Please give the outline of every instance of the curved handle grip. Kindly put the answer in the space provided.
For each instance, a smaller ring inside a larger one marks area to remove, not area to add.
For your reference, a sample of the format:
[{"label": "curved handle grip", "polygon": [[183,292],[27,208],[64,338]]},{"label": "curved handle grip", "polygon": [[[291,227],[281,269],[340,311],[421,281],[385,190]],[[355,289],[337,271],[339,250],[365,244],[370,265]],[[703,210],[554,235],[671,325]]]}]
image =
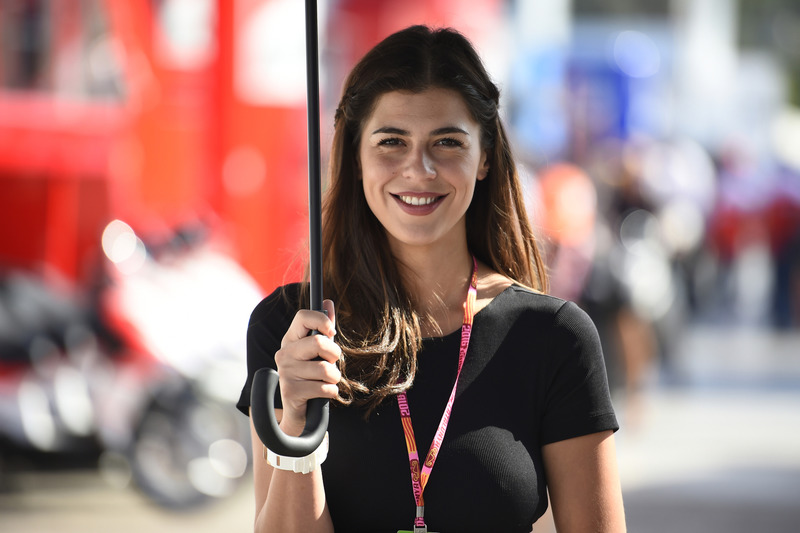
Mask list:
[{"label": "curved handle grip", "polygon": [[254,374],[251,392],[251,415],[256,432],[263,443],[270,450],[279,455],[294,457],[301,457],[309,455],[321,445],[328,426],[329,410],[329,401],[323,398],[316,398],[308,401],[306,423],[303,433],[298,437],[286,435],[279,427],[274,414],[274,403],[275,394],[279,380],[277,372],[270,368],[261,368]]}]

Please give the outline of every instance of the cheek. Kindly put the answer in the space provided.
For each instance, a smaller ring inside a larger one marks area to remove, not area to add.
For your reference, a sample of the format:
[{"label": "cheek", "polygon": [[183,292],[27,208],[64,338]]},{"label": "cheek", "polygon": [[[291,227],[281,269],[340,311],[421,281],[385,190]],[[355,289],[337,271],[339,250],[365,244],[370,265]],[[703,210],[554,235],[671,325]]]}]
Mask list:
[{"label": "cheek", "polygon": [[380,181],[375,174],[374,169],[370,168],[366,170],[362,170],[361,175],[361,185],[365,199],[370,209],[374,210],[376,201],[381,195],[381,186]]},{"label": "cheek", "polygon": [[390,158],[366,155],[361,158],[361,163],[360,176],[363,182],[365,188],[379,186],[391,180],[399,171],[399,165]]},{"label": "cheek", "polygon": [[449,161],[445,164],[442,164],[438,167],[449,176],[458,177],[459,180],[471,183],[475,181],[480,175],[480,170],[474,158],[459,158]]}]

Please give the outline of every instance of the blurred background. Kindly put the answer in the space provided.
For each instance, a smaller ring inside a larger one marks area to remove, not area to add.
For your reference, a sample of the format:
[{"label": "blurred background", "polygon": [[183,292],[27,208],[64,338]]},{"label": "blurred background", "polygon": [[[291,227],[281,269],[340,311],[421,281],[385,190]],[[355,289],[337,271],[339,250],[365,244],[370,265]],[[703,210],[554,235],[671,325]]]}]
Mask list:
[{"label": "blurred background", "polygon": [[[307,229],[304,4],[298,0],[0,0],[0,531],[249,531],[253,517],[247,420],[233,409],[245,377],[244,334],[250,311],[264,294],[301,276]],[[392,31],[416,23],[457,27],[474,42],[503,93],[503,111],[519,158],[533,222],[546,252],[554,294],[577,301],[595,320],[603,342],[613,395],[622,425],[617,442],[629,530],[640,532],[795,532],[800,518],[800,3],[795,0],[406,0],[319,0],[323,148],[332,138],[332,117],[343,77],[362,53]],[[547,515],[535,531],[554,531]]]}]

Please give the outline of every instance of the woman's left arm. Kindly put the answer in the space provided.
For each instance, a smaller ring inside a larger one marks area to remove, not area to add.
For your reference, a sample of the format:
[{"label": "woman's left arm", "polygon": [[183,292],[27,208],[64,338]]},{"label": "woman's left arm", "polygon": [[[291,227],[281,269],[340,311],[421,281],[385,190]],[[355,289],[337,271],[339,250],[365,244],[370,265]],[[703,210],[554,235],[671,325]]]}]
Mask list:
[{"label": "woman's left arm", "polygon": [[626,528],[613,431],[604,431],[548,444],[543,447],[543,456],[554,520],[558,533],[624,533]]}]

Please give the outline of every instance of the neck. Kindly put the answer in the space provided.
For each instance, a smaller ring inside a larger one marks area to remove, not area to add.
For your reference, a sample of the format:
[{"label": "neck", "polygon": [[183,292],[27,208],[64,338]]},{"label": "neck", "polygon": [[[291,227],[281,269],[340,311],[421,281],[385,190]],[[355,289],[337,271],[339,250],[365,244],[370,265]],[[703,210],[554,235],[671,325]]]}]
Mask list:
[{"label": "neck", "polygon": [[423,332],[426,336],[447,333],[460,327],[463,317],[463,307],[473,270],[472,257],[465,245],[456,249],[444,247],[422,251],[409,251],[396,255],[400,263],[406,286],[413,296],[418,311],[423,318]]}]

